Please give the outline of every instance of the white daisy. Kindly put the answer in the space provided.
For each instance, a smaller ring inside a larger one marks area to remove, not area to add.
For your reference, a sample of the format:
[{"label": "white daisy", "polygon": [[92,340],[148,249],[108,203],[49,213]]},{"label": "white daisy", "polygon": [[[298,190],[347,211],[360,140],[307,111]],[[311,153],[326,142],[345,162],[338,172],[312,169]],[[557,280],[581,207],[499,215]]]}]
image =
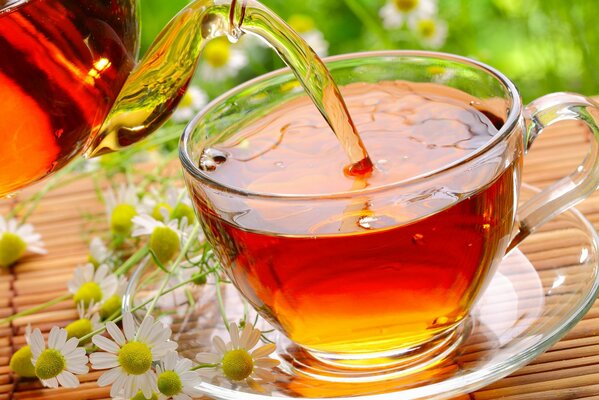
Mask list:
[{"label": "white daisy", "polygon": [[237,74],[239,70],[246,66],[248,62],[248,58],[244,52],[238,48],[233,47],[226,37],[220,37],[210,40],[204,47],[201,58],[200,73],[202,78],[213,81],[220,81]]},{"label": "white daisy", "polygon": [[132,218],[138,213],[137,208],[139,204],[135,186],[121,184],[116,194],[112,188],[108,189],[104,196],[106,212],[112,231],[119,234],[124,235],[128,234],[132,227]]},{"label": "white daisy", "polygon": [[383,8],[382,7],[379,13],[386,28],[391,29],[400,27],[405,23],[406,19],[412,16],[424,16],[429,17],[435,15],[437,11],[437,0],[388,0]]},{"label": "white daisy", "polygon": [[186,358],[180,358],[177,352],[169,352],[161,363],[157,367],[157,386],[160,393],[159,399],[190,400],[195,397],[200,397],[203,393],[194,387],[200,383],[199,373],[191,370],[192,366],[192,362]]},{"label": "white daisy", "polygon": [[72,338],[67,341],[67,331],[57,327],[53,327],[49,334],[47,347],[40,330],[36,328],[29,336],[27,340],[30,345],[32,356],[32,362],[35,367],[35,373],[45,387],[57,388],[59,385],[72,388],[79,386],[79,381],[74,374],[84,374],[88,372],[88,359],[84,348],[77,347],[79,342],[78,338]]},{"label": "white daisy", "polygon": [[190,86],[181,100],[177,108],[171,117],[172,120],[176,122],[187,122],[193,118],[197,112],[201,110],[208,102],[208,95],[197,86]]},{"label": "white daisy", "polygon": [[74,295],[75,304],[83,303],[87,308],[92,302],[99,303],[111,297],[116,292],[118,281],[117,276],[111,273],[109,267],[104,264],[100,265],[95,271],[93,264],[89,263],[76,269],[73,274],[73,279],[69,281],[67,286],[69,291]]},{"label": "white daisy", "polygon": [[96,352],[90,355],[90,362],[95,370],[110,369],[97,379],[100,387],[112,385],[110,393],[112,397],[122,394],[126,398],[132,398],[140,389],[146,398],[150,398],[157,388],[156,375],[152,368],[152,363],[160,361],[165,357],[168,352],[176,349],[177,343],[169,340],[172,331],[165,327],[159,322],[155,322],[151,316],[147,316],[137,329],[132,315],[126,312],[123,317],[123,332],[118,328],[116,324],[111,321],[106,323],[106,328],[113,341],[101,335],[95,335],[91,341],[99,348],[106,352]]},{"label": "white daisy", "polygon": [[308,44],[320,57],[324,57],[328,55],[329,44],[325,39],[323,33],[316,28],[314,20],[309,16],[302,14],[294,14],[289,18],[288,23]]},{"label": "white daisy", "polygon": [[424,45],[434,49],[440,48],[446,41],[448,29],[446,22],[433,17],[425,17],[417,16],[419,17],[409,18],[409,24],[410,28]]},{"label": "white daisy", "polygon": [[100,237],[93,237],[89,245],[89,262],[97,267],[101,264],[107,264],[112,256],[112,252],[108,248]]},{"label": "white daisy", "polygon": [[173,258],[179,250],[184,234],[187,230],[187,226],[186,221],[182,221],[183,230],[179,229],[179,220],[172,220],[168,221],[168,213],[163,209],[163,215],[166,223],[156,220],[152,216],[145,214],[140,215],[133,218],[134,228],[132,235],[134,237],[149,235],[149,247],[160,262],[165,263]]},{"label": "white daisy", "polygon": [[273,382],[277,377],[271,369],[279,365],[279,361],[268,357],[276,348],[274,344],[267,344],[252,350],[258,343],[262,332],[254,328],[252,324],[247,323],[240,335],[238,325],[234,323],[230,325],[230,342],[226,343],[218,336],[213,337],[213,343],[217,353],[198,353],[195,359],[202,364],[214,365],[214,368],[202,368],[200,374],[209,379],[219,381],[222,376],[235,383],[244,382],[253,389],[263,391],[261,384]]},{"label": "white daisy", "polygon": [[33,225],[29,224],[25,224],[19,225],[16,219],[7,220],[2,216],[0,216],[0,267],[8,267],[17,261],[27,252],[42,254],[46,254],[47,252],[41,239],[41,235],[35,231]]}]

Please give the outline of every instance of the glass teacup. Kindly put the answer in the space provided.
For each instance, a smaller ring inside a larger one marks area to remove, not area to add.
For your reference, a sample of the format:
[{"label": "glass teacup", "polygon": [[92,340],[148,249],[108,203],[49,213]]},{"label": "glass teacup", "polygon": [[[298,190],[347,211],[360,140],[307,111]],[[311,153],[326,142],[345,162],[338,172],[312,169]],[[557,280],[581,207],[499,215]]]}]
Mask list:
[{"label": "glass teacup", "polygon": [[[433,361],[449,354],[464,336],[466,317],[503,257],[538,226],[593,193],[599,184],[596,139],[599,134],[597,105],[581,95],[561,93],[542,97],[524,109],[515,85],[495,69],[466,58],[438,53],[396,51],[346,55],[329,59],[327,65],[339,86],[366,83],[409,82],[419,88],[456,88],[498,128],[496,133],[466,156],[422,173],[383,186],[338,192],[323,185],[320,193],[266,192],[224,184],[200,163],[208,148],[217,147],[248,126],[303,95],[289,70],[279,70],[238,87],[213,102],[187,126],[179,149],[187,183],[199,219],[210,243],[214,246],[231,281],[260,314],[289,339],[321,361],[344,368],[378,368],[405,363],[411,367]],[[558,182],[518,208],[522,161],[527,149],[546,126],[565,119],[585,120],[592,133],[589,155],[573,174]],[[359,226],[354,230],[339,229],[347,220],[328,216],[349,213]],[[223,153],[212,160],[215,165],[227,159]]]}]

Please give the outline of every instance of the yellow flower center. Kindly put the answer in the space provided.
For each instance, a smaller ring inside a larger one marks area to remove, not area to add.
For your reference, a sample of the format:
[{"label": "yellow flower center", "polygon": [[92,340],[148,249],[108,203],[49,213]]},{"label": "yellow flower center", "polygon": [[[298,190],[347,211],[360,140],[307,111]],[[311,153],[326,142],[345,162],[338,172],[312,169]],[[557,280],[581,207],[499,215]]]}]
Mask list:
[{"label": "yellow flower center", "polygon": [[149,247],[154,253],[160,262],[164,263],[173,258],[178,251],[180,246],[180,240],[178,234],[170,228],[165,226],[155,228],[150,237]]},{"label": "yellow flower center", "polygon": [[207,43],[203,51],[203,58],[208,64],[214,68],[219,68],[225,66],[229,62],[230,58],[231,48],[230,50],[231,45],[227,38],[223,37],[219,37],[214,39]]},{"label": "yellow flower center", "polygon": [[156,393],[152,393],[152,395],[150,399],[146,398],[140,390],[137,394],[130,399],[131,400],[158,400]]},{"label": "yellow flower center", "polygon": [[[82,318],[71,323],[67,325],[65,329],[67,332],[67,336],[69,339],[74,337],[76,338],[80,338],[87,335],[92,332],[93,328],[92,322],[86,318]],[[90,340],[86,341],[87,342]]]},{"label": "yellow flower center", "polygon": [[77,291],[74,296],[74,301],[77,305],[83,302],[84,306],[87,308],[91,302],[97,303],[101,301],[103,296],[102,291],[98,283],[91,281],[93,282],[87,282],[81,285]]},{"label": "yellow flower center", "polygon": [[126,373],[133,375],[140,375],[146,373],[151,368],[152,362],[152,354],[150,348],[144,343],[132,341],[123,345],[118,354],[118,360],[121,367]]},{"label": "yellow flower center", "polygon": [[446,71],[447,70],[443,67],[439,66],[431,66],[426,68],[426,72],[431,75],[435,76],[444,74]]},{"label": "yellow flower center", "polygon": [[156,220],[164,222],[164,217],[161,210],[166,209],[169,214],[172,212],[172,207],[168,204],[163,202],[156,205],[152,211],[152,212],[151,216]]},{"label": "yellow flower center", "polygon": [[191,107],[193,104],[193,99],[188,90],[184,95],[179,103],[179,107],[184,108]]},{"label": "yellow flower center", "polygon": [[36,376],[35,372],[35,368],[32,363],[32,353],[29,345],[26,345],[18,350],[12,355],[9,366],[11,370],[21,377],[27,378],[31,378]]},{"label": "yellow flower center", "polygon": [[108,318],[113,315],[118,316],[121,309],[122,303],[121,298],[117,295],[113,295],[101,304],[99,311],[100,317],[104,320]]},{"label": "yellow flower center", "polygon": [[118,204],[114,209],[111,216],[111,228],[113,232],[122,235],[127,235],[130,231],[133,225],[132,218],[137,215],[136,208],[129,204]]},{"label": "yellow flower center", "polygon": [[27,246],[23,239],[17,235],[13,233],[9,232],[5,232],[0,239],[0,267],[8,267],[13,264],[21,258],[25,252]]},{"label": "yellow flower center", "polygon": [[393,0],[393,3],[398,10],[404,13],[408,13],[414,11],[417,7],[419,3],[419,0]]},{"label": "yellow flower center", "polygon": [[195,214],[193,209],[189,206],[185,204],[181,203],[179,203],[172,212],[171,217],[178,220],[182,220],[182,218],[187,217],[187,221],[190,225],[194,223],[195,221]]},{"label": "yellow flower center", "polygon": [[421,36],[425,38],[429,38],[433,37],[436,31],[436,25],[434,21],[430,19],[425,19],[418,21],[417,28],[418,31]]},{"label": "yellow flower center", "polygon": [[288,20],[289,25],[295,30],[300,33],[309,32],[315,28],[315,24],[314,20],[310,17],[306,15],[302,14],[293,14]]},{"label": "yellow flower center", "polygon": [[253,371],[254,366],[252,356],[244,349],[238,349],[236,350],[231,350],[225,353],[222,362],[222,369],[225,376],[232,381],[241,381],[250,376]]},{"label": "yellow flower center", "polygon": [[182,391],[183,387],[181,380],[178,374],[173,371],[169,370],[160,374],[157,380],[157,386],[159,391],[163,394],[168,397],[174,396]]},{"label": "yellow flower center", "polygon": [[66,361],[64,357],[58,350],[50,348],[43,351],[38,358],[35,367],[35,373],[38,378],[43,379],[50,379],[55,377],[65,370],[66,366]]}]

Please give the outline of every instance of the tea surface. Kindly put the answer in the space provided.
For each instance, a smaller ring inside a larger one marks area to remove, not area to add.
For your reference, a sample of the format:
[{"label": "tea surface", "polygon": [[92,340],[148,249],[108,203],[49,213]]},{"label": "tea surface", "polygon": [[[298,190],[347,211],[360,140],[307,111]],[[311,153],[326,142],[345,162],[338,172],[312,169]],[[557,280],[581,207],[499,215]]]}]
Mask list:
[{"label": "tea surface", "polygon": [[[405,201],[393,190],[367,193],[363,190],[381,187],[441,168],[466,156],[493,138],[501,121],[492,115],[483,113],[470,105],[471,99],[465,93],[435,85],[386,82],[379,84],[353,84],[341,89],[375,166],[372,175],[357,178],[344,173],[346,158],[320,116],[306,98],[300,98],[280,106],[264,117],[244,128],[223,143],[205,150],[200,163],[208,176],[231,187],[256,192],[309,195],[322,193],[355,192],[353,197],[288,202],[283,200],[242,198],[223,207],[218,202],[227,200],[212,196],[210,190],[193,194],[204,230],[222,259],[229,277],[256,308],[260,309],[294,341],[310,349],[326,352],[354,354],[380,352],[418,345],[462,321],[494,265],[502,258],[515,216],[514,208],[520,165],[518,158],[490,181],[485,181],[483,165],[480,170],[482,182],[477,191],[462,199],[448,189],[452,182],[436,188],[429,187],[421,194]],[[414,207],[421,213],[406,220],[405,215],[415,212]],[[296,204],[285,209],[283,203]]]}]

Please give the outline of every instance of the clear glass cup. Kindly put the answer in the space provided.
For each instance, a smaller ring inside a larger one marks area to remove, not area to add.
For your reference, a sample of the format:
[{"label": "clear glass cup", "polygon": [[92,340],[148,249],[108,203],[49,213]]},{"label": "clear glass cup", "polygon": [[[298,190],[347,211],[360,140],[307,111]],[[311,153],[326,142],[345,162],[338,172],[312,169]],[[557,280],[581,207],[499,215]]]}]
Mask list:
[{"label": "clear glass cup", "polygon": [[[443,167],[389,185],[348,192],[305,195],[253,192],[223,185],[197,166],[203,150],[223,141],[280,105],[303,94],[289,70],[276,71],[240,86],[212,102],[187,126],[180,145],[180,156],[194,205],[207,238],[216,250],[231,281],[262,316],[301,349],[320,362],[344,371],[357,369],[371,371],[373,379],[379,379],[382,370],[403,368],[412,370],[434,364],[447,355],[467,336],[466,318],[505,254],[541,225],[594,192],[599,184],[597,153],[599,109],[593,101],[577,94],[560,93],[544,96],[524,108],[515,85],[501,73],[481,63],[458,56],[426,52],[394,51],[345,55],[327,60],[327,65],[339,86],[360,82],[402,81],[432,83],[458,89],[478,99],[476,107],[504,120],[499,133],[467,156]],[[518,207],[523,156],[545,127],[566,119],[582,120],[590,127],[589,152],[582,164],[572,173]],[[369,203],[369,222],[393,208],[405,207],[405,218],[394,222],[395,229],[378,229],[357,235],[335,235],[333,231],[317,236],[305,222],[325,212],[332,215],[356,203]],[[422,290],[414,293],[412,281],[401,282],[387,275],[379,267],[381,254],[408,255],[415,266],[436,263],[434,273],[423,268],[421,272],[413,271]],[[326,265],[355,265],[357,259],[368,274],[325,273]],[[473,237],[479,238],[476,261],[462,251]],[[269,247],[252,246],[252,237],[270,237]],[[440,227],[439,234],[421,234],[427,223]],[[324,286],[336,288],[334,303],[330,293],[320,292],[312,286]],[[422,314],[416,328],[401,316]],[[444,288],[435,287],[436,274],[443,274]],[[295,263],[291,274],[280,272],[291,263]],[[320,257],[310,259],[302,256],[313,253]],[[377,243],[376,251],[370,251],[371,243]],[[380,291],[361,290],[379,286]]]}]

